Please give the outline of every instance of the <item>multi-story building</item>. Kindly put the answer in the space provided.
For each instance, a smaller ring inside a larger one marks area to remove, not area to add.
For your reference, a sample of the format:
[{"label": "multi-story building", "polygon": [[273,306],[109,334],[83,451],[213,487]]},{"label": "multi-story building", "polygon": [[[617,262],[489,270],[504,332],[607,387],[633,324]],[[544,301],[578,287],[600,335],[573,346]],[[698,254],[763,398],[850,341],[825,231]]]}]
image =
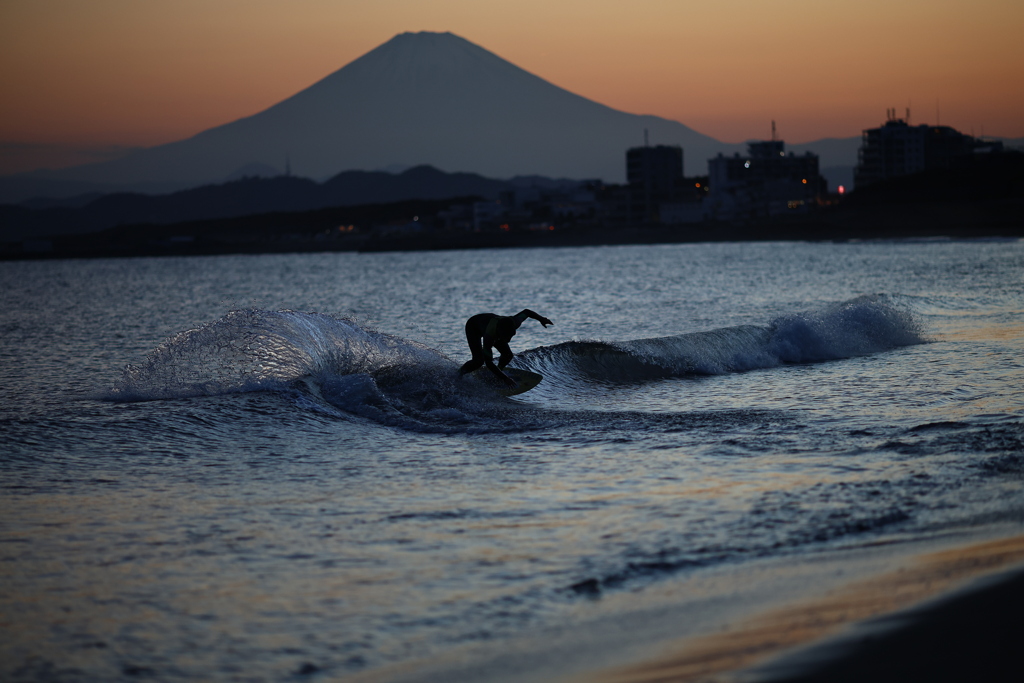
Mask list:
[{"label": "multi-story building", "polygon": [[814,206],[827,189],[826,180],[820,176],[818,156],[808,152],[799,156],[786,152],[783,140],[749,142],[747,155],[727,157],[721,154],[708,160],[710,191],[708,195],[706,213],[715,220],[742,221],[763,218],[796,211],[805,211]]},{"label": "multi-story building", "polygon": [[979,149],[995,150],[1001,144],[979,141],[948,126],[910,125],[905,121],[894,116],[894,111],[890,110],[889,118],[883,126],[863,131],[854,181],[858,188],[886,179],[920,172],[925,170],[950,168],[954,159],[968,155]]},{"label": "multi-story building", "polygon": [[624,221],[631,223],[660,223],[660,205],[680,201],[685,190],[683,149],[678,146],[659,145],[629,148],[626,158],[627,182]]}]

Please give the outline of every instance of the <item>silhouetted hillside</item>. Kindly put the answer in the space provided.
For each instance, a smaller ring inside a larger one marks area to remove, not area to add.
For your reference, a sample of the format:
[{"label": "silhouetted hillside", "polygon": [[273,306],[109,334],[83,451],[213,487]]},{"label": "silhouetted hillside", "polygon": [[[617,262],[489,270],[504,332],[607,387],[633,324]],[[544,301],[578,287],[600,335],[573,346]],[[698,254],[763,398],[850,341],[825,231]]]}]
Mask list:
[{"label": "silhouetted hillside", "polygon": [[[15,206],[0,207],[0,219],[25,215],[47,216],[50,221],[90,212],[121,217],[120,225],[95,232],[57,235],[51,238],[0,239],[0,258],[73,258],[106,256],[181,255],[299,251],[370,251],[565,246],[706,241],[886,239],[943,237],[956,238],[1024,238],[1024,153],[964,158],[955,168],[892,179],[863,188],[839,203],[808,212],[743,223],[708,222],[666,226],[619,226],[592,220],[552,219],[545,229],[496,227],[474,229],[465,224],[466,206],[477,198],[516,185],[557,186],[560,182],[536,178],[502,182],[467,174],[446,174],[423,166],[399,175],[358,173],[341,174],[323,185],[296,178],[252,179],[161,197],[131,195],[104,197],[81,210],[65,209],[34,210]],[[157,222],[145,219],[127,221],[126,216],[152,216],[162,202],[179,201],[165,206],[164,218],[187,212],[241,211],[240,207],[297,205],[302,202],[326,201],[347,203],[309,210],[279,209],[236,216]],[[473,188],[472,196],[371,203],[364,200],[408,193],[445,195],[459,188]]]},{"label": "silhouetted hillside", "polygon": [[[448,174],[428,166],[419,166],[396,175],[383,172],[347,171],[321,184],[308,179],[294,177],[250,178],[163,195],[124,193],[105,195],[91,200],[79,207],[30,208],[23,206],[0,206],[0,239],[39,238],[58,234],[85,233],[125,224],[165,224],[279,212],[303,212],[322,208],[372,204],[384,204],[415,199],[431,200],[463,196],[496,197],[500,191],[521,183],[517,180],[500,181],[468,173]],[[536,179],[536,184],[568,182]]]}]

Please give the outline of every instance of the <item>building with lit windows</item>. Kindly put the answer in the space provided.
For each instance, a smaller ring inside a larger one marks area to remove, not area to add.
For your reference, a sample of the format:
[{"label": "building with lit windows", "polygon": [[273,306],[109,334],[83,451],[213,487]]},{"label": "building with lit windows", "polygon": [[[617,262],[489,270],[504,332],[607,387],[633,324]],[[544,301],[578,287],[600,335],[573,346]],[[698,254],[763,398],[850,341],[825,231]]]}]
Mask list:
[{"label": "building with lit windows", "polygon": [[819,174],[819,157],[809,152],[800,156],[785,152],[784,142],[779,140],[748,142],[748,154],[729,157],[720,154],[708,161],[710,191],[706,203],[706,213],[715,220],[730,221],[749,221],[788,213],[806,211],[816,205],[827,189],[826,180]]}]

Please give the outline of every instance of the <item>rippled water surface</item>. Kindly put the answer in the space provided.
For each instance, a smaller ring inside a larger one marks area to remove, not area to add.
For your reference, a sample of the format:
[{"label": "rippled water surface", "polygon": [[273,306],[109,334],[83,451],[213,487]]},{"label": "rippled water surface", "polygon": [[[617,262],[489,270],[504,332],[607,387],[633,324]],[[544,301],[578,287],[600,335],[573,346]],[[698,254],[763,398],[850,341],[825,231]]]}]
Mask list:
[{"label": "rippled water surface", "polygon": [[[1024,439],[1024,242],[1014,241],[836,244],[728,244],[417,253],[290,255],[1,263],[5,306],[0,311],[0,568],[0,678],[11,680],[201,679],[274,681],[312,676],[346,678],[436,656],[468,643],[500,643],[536,629],[571,626],[580,604],[671,582],[692,573],[764,558],[803,557],[845,543],[912,540],[940,531],[1021,519]],[[528,319],[512,343],[517,365],[546,376],[540,387],[510,400],[456,371],[468,357],[461,325],[474,312],[514,313],[526,306],[555,321],[547,330]]]}]

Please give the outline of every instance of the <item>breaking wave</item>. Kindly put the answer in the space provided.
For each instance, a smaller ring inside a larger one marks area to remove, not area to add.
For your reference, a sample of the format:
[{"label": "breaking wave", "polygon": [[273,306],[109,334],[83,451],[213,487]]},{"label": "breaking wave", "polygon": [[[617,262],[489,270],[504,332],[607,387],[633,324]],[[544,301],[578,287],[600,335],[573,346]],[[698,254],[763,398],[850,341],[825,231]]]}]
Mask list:
[{"label": "breaking wave", "polygon": [[890,296],[874,295],[860,297],[819,310],[780,317],[763,326],[747,325],[666,337],[619,342],[574,341],[524,352],[517,357],[518,364],[545,375],[561,372],[602,381],[632,382],[672,377],[721,374],[775,367],[786,364],[818,362],[868,355],[924,342],[920,326],[910,311],[900,306]]},{"label": "breaking wave", "polygon": [[[116,400],[153,400],[268,390],[298,392],[317,405],[390,425],[417,430],[488,430],[508,428],[508,418],[514,415],[519,429],[535,407],[498,396],[483,383],[458,376],[459,363],[422,344],[365,328],[353,321],[323,314],[288,311],[243,310],[230,312],[221,319],[175,335],[154,349],[142,363],[127,366],[111,397]],[[861,297],[814,311],[781,317],[764,326],[749,325],[657,338],[617,342],[574,341],[523,351],[513,365],[538,372],[557,384],[558,378],[600,383],[631,383],[686,376],[731,373],[792,363],[818,362],[871,354],[924,341],[913,315],[887,295]]]}]

